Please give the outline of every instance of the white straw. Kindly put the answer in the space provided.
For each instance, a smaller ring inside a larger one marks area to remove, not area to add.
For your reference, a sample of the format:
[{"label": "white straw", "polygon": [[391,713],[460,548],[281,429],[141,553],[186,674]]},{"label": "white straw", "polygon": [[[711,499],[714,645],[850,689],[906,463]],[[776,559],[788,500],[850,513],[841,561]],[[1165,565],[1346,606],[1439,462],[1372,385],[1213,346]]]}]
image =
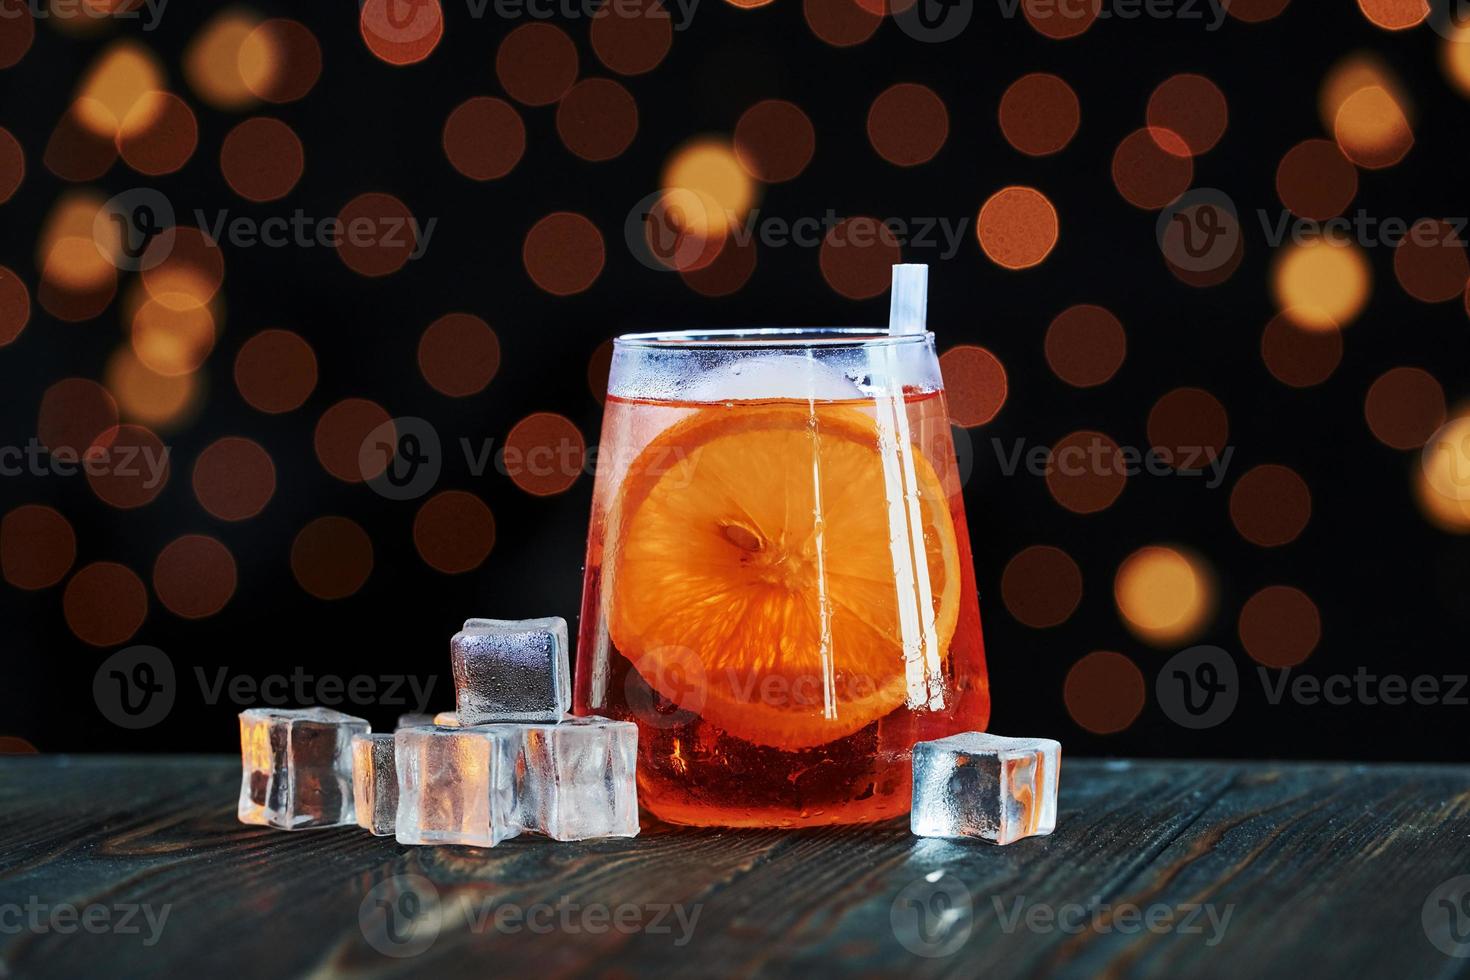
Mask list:
[{"label": "white straw", "polygon": [[926,264],[899,264],[893,266],[891,296],[889,334],[894,335],[917,334],[925,332],[927,313],[927,278],[928,268]]}]

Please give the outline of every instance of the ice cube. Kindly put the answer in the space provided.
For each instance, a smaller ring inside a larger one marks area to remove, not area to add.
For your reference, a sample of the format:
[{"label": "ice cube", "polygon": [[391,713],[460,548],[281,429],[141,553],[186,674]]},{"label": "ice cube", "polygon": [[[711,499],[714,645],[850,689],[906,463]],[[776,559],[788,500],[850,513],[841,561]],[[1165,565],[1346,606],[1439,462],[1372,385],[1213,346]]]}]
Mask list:
[{"label": "ice cube", "polygon": [[532,724],[516,726],[523,732],[524,787],[522,823],[556,840],[573,841],[599,837],[633,837],[639,833],[635,764],[638,732],[635,724],[593,716],[568,719],[559,724]]},{"label": "ice cube", "polygon": [[[441,712],[433,716],[430,723],[433,726],[457,728],[462,726],[457,712],[449,712]],[[423,727],[421,726],[400,726],[403,727]]]},{"label": "ice cube", "polygon": [[911,828],[914,835],[929,837],[976,837],[999,844],[1008,844],[1025,837],[1051,834],[1055,827],[1060,743],[1049,739],[1004,737],[985,733],[969,732],[915,744],[912,752],[913,776]]},{"label": "ice cube", "polygon": [[241,822],[290,830],[348,825],[355,823],[351,738],[371,731],[368,721],[329,709],[315,708],[290,710],[259,708],[239,713],[243,772],[237,815]]},{"label": "ice cube", "polygon": [[451,642],[451,655],[459,718],[462,724],[475,725],[502,722],[556,722],[570,709],[570,676],[567,623],[559,617],[517,621],[471,620],[475,625],[456,634]]},{"label": "ice cube", "polygon": [[399,844],[453,844],[490,847],[522,832],[516,788],[516,762],[522,746],[519,733],[509,726],[474,728],[419,727],[401,729],[395,733],[395,760],[398,779],[398,805],[395,819],[396,837]]},{"label": "ice cube", "polygon": [[411,713],[399,715],[395,724],[395,729],[409,727],[416,727],[435,724],[435,716],[428,714]]},{"label": "ice cube", "polygon": [[398,795],[395,761],[395,738],[392,733],[359,734],[352,738],[354,808],[358,825],[378,836],[393,836]]},{"label": "ice cube", "polygon": [[704,373],[691,384],[686,397],[694,401],[719,401],[778,397],[799,399],[844,400],[863,397],[863,391],[853,379],[826,363],[798,354],[764,355],[723,364]]}]

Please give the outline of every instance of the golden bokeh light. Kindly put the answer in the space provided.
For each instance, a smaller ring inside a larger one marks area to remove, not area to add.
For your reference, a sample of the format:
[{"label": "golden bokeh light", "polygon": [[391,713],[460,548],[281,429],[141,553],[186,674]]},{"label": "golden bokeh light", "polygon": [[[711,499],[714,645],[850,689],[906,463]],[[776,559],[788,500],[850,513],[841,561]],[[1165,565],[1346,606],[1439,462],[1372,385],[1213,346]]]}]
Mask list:
[{"label": "golden bokeh light", "polygon": [[232,8],[215,16],[205,24],[189,43],[183,59],[183,72],[190,86],[199,98],[217,109],[236,110],[250,106],[258,100],[255,91],[270,85],[273,63],[268,52],[250,37],[261,24],[257,17],[238,8]]},{"label": "golden bokeh light", "polygon": [[982,249],[988,258],[1001,267],[1012,270],[1032,268],[1043,262],[1057,244],[1059,232],[1058,214],[1048,198],[1035,188],[1024,186],[1010,186],[997,191],[986,200],[980,210],[977,222],[977,235]]},{"label": "golden bokeh light", "polygon": [[1414,133],[1400,105],[1384,87],[1374,85],[1358,89],[1344,100],[1334,120],[1333,134],[1343,153],[1357,165],[1369,169],[1382,169],[1398,163],[1414,145]]},{"label": "golden bokeh light", "polygon": [[528,275],[538,287],[556,296],[567,296],[582,292],[589,288],[602,272],[606,259],[606,250],[602,234],[586,216],[571,212],[557,212],[540,219],[528,232],[522,246],[522,261]]},{"label": "golden bokeh light", "polygon": [[141,280],[150,296],[166,305],[177,304],[183,308],[209,303],[221,289],[225,275],[224,253],[220,246],[201,230],[191,226],[177,226],[164,235],[155,236],[143,253]]},{"label": "golden bokeh light", "polygon": [[1132,725],[1142,711],[1147,699],[1147,687],[1141,671],[1127,656],[1111,651],[1095,651],[1083,657],[1069,669],[1064,682],[1063,696],[1069,715],[1078,726],[1094,734],[1105,735],[1120,732]]},{"label": "golden bokeh light", "polygon": [[102,561],[90,564],[77,571],[67,584],[63,597],[63,611],[68,626],[81,641],[97,647],[112,647],[121,645],[134,636],[146,618],[148,609],[147,590],[142,580],[130,569],[118,563]]},{"label": "golden bokeh light", "polygon": [[1362,311],[1371,293],[1371,269],[1361,250],[1350,242],[1318,237],[1286,246],[1279,251],[1272,271],[1272,287],[1278,307],[1297,324],[1310,329],[1333,330],[1350,323]]},{"label": "golden bokeh light", "polygon": [[126,345],[119,348],[108,361],[105,373],[105,380],[124,417],[153,427],[164,428],[181,426],[197,405],[200,391],[200,376],[196,373],[167,376],[151,370],[139,360],[131,347]]},{"label": "golden bokeh light", "polygon": [[203,619],[218,613],[234,595],[237,583],[236,563],[229,549],[216,538],[198,534],[187,534],[175,539],[161,551],[154,564],[152,578],[155,593],[162,605],[175,615],[187,619]]},{"label": "golden bokeh light", "polygon": [[1442,43],[1441,50],[1441,66],[1449,82],[1462,95],[1470,97],[1470,23],[1461,23],[1450,30]]},{"label": "golden bokeh light", "polygon": [[1083,592],[1082,573],[1076,562],[1063,549],[1045,545],[1033,545],[1013,556],[1003,570],[1001,584],[1002,599],[1007,609],[1018,622],[1036,629],[1050,628],[1065,623],[1080,603]]},{"label": "golden bokeh light", "polygon": [[1185,642],[1198,635],[1213,614],[1215,601],[1212,576],[1201,560],[1177,548],[1153,545],[1140,548],[1123,561],[1115,577],[1114,596],[1117,609],[1130,630],[1145,641],[1158,647]]},{"label": "golden bokeh light", "polygon": [[881,158],[897,166],[910,167],[928,162],[940,151],[949,136],[949,114],[944,102],[930,87],[912,83],[898,83],[885,90],[876,97],[870,107],[866,125],[869,142]]},{"label": "golden bokeh light", "polygon": [[1126,332],[1117,317],[1104,307],[1090,304],[1079,304],[1064,311],[1055,318],[1049,326],[1044,339],[1044,351],[1047,362],[1058,378],[1075,387],[1084,388],[1100,385],[1111,379],[1125,360],[1127,349]]},{"label": "golden bokeh light", "polygon": [[1008,393],[1008,380],[1004,365],[991,351],[977,345],[961,344],[946,350],[939,360],[944,383],[946,403],[951,421],[967,428],[981,426],[993,420],[1005,403]]},{"label": "golden bokeh light", "polygon": [[496,526],[492,512],[480,498],[468,492],[451,490],[441,492],[428,499],[420,508],[414,519],[413,536],[416,549],[425,563],[443,574],[460,574],[479,568],[489,555],[495,543]]},{"label": "golden bokeh light", "polygon": [[1058,76],[1046,73],[1033,73],[1020,77],[1005,90],[999,104],[998,119],[1001,130],[1008,143],[1020,152],[1032,156],[1045,156],[1059,152],[1072,140],[1080,124],[1080,105],[1077,95],[1070,85]]},{"label": "golden bokeh light", "polygon": [[1436,432],[1425,445],[1415,483],[1415,494],[1426,517],[1442,529],[1457,534],[1470,533],[1470,413],[1460,412]]},{"label": "golden bokeh light", "polygon": [[0,521],[0,574],[9,585],[25,590],[38,590],[54,586],[66,576],[76,559],[76,535],[69,521],[53,507],[36,504],[26,504],[11,510]]},{"label": "golden bokeh light", "polygon": [[75,104],[79,121],[94,133],[112,139],[118,132],[121,121],[128,120],[130,129],[135,132],[146,128],[154,121],[147,111],[158,112],[163,104],[144,100],[164,87],[164,74],[156,58],[145,48],[133,42],[117,42],[104,51],[80,83]]},{"label": "golden bokeh light", "polygon": [[526,130],[519,113],[507,102],[498,98],[478,96],[466,100],[454,109],[446,121],[442,134],[442,143],[447,159],[458,172],[472,180],[485,181],[501,178],[511,172],[523,155],[526,145]]},{"label": "golden bokeh light", "polygon": [[131,321],[131,341],[134,352],[141,363],[150,370],[164,376],[184,375],[197,371],[214,347],[216,336],[216,323],[211,311],[206,304],[190,304],[191,296],[170,296],[168,303],[149,297],[139,306]]},{"label": "golden bokeh light", "polygon": [[660,186],[667,191],[684,190],[714,204],[712,208],[694,210],[691,216],[693,223],[687,229],[696,234],[708,234],[705,229],[725,222],[736,223],[742,220],[758,196],[757,186],[740,162],[728,141],[720,138],[700,137],[685,143],[668,158],[661,175]]}]

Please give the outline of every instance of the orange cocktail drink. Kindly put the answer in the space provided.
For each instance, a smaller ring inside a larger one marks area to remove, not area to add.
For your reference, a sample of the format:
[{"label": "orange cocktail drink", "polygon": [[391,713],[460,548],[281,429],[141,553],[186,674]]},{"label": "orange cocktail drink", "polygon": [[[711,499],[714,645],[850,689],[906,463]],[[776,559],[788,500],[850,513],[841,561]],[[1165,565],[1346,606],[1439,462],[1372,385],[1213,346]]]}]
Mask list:
[{"label": "orange cocktail drink", "polygon": [[910,749],[913,742],[985,727],[990,709],[978,606],[959,478],[931,334],[893,337],[859,329],[633,336],[619,340],[615,350],[593,505],[577,661],[576,709],[639,723],[638,787],[643,806],[667,821],[697,825],[791,826],[866,822],[906,814],[910,798]]}]

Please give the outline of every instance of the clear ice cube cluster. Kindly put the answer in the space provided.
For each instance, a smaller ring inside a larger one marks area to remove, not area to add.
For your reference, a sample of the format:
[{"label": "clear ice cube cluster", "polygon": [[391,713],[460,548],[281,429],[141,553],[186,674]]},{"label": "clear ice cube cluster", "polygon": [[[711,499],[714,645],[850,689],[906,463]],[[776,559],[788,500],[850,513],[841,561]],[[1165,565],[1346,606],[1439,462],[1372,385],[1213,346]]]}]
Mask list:
[{"label": "clear ice cube cluster", "polygon": [[911,832],[920,837],[977,838],[998,844],[1008,844],[1027,837],[1048,835],[1055,829],[1060,742],[1038,738],[1011,738],[985,733],[969,732],[915,744],[912,755],[913,770]]},{"label": "clear ice cube cluster", "polygon": [[450,844],[491,847],[528,831],[563,841],[637,836],[639,829],[635,771],[637,731],[635,724],[596,717],[570,717],[570,680],[567,625],[560,617],[520,621],[473,619],[450,641],[457,711],[399,717],[393,733],[372,733],[366,720],[321,708],[287,710],[251,709],[240,715],[243,773],[238,812],[240,821],[290,830],[354,825],[405,844]]}]

